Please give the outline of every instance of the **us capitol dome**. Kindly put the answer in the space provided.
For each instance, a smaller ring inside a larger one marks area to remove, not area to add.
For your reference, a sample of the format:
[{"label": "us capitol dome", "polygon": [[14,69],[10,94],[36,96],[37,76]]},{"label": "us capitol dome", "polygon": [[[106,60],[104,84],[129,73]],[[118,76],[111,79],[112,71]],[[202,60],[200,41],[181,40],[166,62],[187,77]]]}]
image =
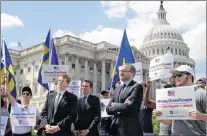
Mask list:
[{"label": "us capitol dome", "polygon": [[193,68],[194,70],[195,66],[195,61],[189,57],[189,53],[190,49],[187,45],[183,40],[182,35],[175,29],[170,26],[166,19],[166,15],[167,13],[163,7],[163,2],[161,1],[160,7],[157,13],[157,21],[153,28],[150,30],[149,30],[144,39],[143,44],[140,49],[141,53],[151,60],[152,59],[158,56],[166,54],[167,50],[169,49],[173,55],[174,57],[174,66],[175,68],[181,65],[187,65]]}]

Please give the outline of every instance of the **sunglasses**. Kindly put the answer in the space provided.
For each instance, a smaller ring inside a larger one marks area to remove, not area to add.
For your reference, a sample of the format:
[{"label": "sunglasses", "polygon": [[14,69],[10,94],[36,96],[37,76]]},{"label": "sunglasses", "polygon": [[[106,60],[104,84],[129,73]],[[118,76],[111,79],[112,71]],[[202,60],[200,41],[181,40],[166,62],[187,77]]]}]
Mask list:
[{"label": "sunglasses", "polygon": [[188,75],[188,73],[182,72],[183,73],[178,73],[172,77],[175,77],[173,78],[181,77],[186,74]]},{"label": "sunglasses", "polygon": [[22,93],[23,96],[30,96],[30,93]]}]

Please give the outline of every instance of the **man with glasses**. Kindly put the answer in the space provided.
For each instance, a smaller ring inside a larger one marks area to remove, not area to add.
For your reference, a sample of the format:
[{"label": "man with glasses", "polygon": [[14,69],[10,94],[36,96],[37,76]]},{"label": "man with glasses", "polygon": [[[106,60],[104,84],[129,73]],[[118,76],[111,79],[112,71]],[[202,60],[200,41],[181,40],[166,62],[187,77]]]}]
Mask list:
[{"label": "man with glasses", "polygon": [[114,90],[113,95],[106,109],[106,110],[109,115],[113,115],[112,123],[111,126],[110,130],[110,134],[114,136],[142,136],[143,134],[141,126],[138,117],[137,117],[139,113],[143,95],[143,88],[141,84],[139,84],[133,80],[134,76],[135,76],[136,70],[134,66],[130,64],[126,64],[122,66],[121,66],[119,70],[119,74],[122,85],[119,86]]},{"label": "man with glasses", "polygon": [[71,80],[69,76],[66,74],[60,74],[58,77],[57,90],[54,92],[47,95],[47,98],[44,106],[41,113],[41,124],[40,122],[41,128],[45,128],[44,129],[42,133],[42,136],[71,136],[73,135],[70,128],[71,128],[71,125],[75,120],[77,116],[77,96],[67,91],[67,88]]},{"label": "man with glasses", "polygon": [[78,104],[78,115],[77,119],[75,123],[75,130],[73,130],[74,135],[77,136],[99,136],[98,127],[101,117],[101,112],[100,99],[96,96],[91,94],[93,86],[92,82],[88,80],[84,80],[82,84],[82,89],[83,97],[79,99]]},{"label": "man with glasses", "polygon": [[[203,89],[198,89],[196,90],[195,90],[196,110],[194,111],[190,111],[189,114],[192,118],[192,120],[161,120],[161,122],[169,125],[172,124],[172,136],[180,136],[178,135],[187,136],[202,136],[206,135],[206,127],[205,129],[206,123],[206,91]],[[182,65],[170,72],[174,75],[175,81],[175,85],[179,87],[184,86],[191,86],[193,85],[194,77],[194,72],[192,68],[186,65]],[[161,114],[161,112],[157,110],[154,110],[153,112],[153,116],[160,116]]]}]

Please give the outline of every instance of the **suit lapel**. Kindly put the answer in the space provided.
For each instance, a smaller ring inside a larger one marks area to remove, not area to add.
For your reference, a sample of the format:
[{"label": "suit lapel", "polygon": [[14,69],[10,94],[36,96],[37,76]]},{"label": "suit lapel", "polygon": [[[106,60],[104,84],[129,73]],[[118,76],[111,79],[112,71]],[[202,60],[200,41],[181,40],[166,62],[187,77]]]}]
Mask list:
[{"label": "suit lapel", "polygon": [[122,91],[123,87],[123,85],[122,85],[120,86],[119,86],[118,90],[120,91],[117,91],[118,95],[117,93],[118,99],[117,97],[118,102],[120,102],[123,89]]},{"label": "suit lapel", "polygon": [[53,94],[52,92],[51,98],[52,110],[53,112],[54,110],[54,106],[55,100],[57,93],[58,92],[54,92]]}]

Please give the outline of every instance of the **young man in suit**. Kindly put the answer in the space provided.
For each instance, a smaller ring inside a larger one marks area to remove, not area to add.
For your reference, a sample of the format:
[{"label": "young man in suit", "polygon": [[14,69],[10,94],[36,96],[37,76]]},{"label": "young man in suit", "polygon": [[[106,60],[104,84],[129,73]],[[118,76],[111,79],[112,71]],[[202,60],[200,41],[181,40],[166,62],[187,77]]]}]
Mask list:
[{"label": "young man in suit", "polygon": [[120,79],[123,83],[123,84],[119,86],[114,90],[112,98],[107,107],[106,110],[109,115],[113,115],[112,124],[111,123],[110,133],[114,136],[142,136],[143,134],[139,120],[137,116],[139,113],[143,95],[143,89],[142,85],[139,84],[133,80],[134,76],[135,76],[136,70],[134,66],[129,64],[125,64],[119,69],[119,73]]},{"label": "young man in suit", "polygon": [[74,135],[77,136],[99,136],[98,128],[99,122],[100,124],[101,115],[100,100],[98,97],[91,94],[91,91],[93,87],[92,83],[88,80],[84,80],[84,81],[82,84],[82,89],[83,97],[79,99],[78,104],[78,115],[77,119],[75,123],[75,130],[73,130]]},{"label": "young man in suit", "polygon": [[67,74],[61,74],[58,78],[57,91],[50,94],[48,94],[46,101],[41,114],[41,122],[40,124],[43,129],[44,127],[43,133],[42,131],[42,136],[71,136],[73,135],[70,128],[71,128],[71,123],[74,122],[77,116],[77,97],[73,94],[67,91],[66,88],[67,88],[69,84],[71,79],[70,78]]}]

